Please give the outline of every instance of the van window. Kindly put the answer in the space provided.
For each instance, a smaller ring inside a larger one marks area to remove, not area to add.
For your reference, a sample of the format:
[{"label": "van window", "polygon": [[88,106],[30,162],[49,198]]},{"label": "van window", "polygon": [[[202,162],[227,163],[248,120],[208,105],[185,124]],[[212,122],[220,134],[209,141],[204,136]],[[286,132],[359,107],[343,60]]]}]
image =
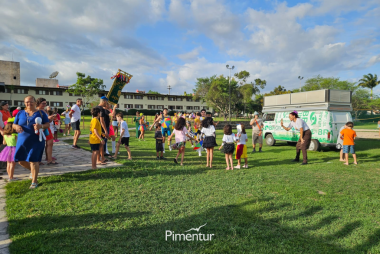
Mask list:
[{"label": "van window", "polygon": [[265,121],[274,121],[275,117],[275,113],[270,113],[272,114],[266,114],[266,116],[264,120]]}]

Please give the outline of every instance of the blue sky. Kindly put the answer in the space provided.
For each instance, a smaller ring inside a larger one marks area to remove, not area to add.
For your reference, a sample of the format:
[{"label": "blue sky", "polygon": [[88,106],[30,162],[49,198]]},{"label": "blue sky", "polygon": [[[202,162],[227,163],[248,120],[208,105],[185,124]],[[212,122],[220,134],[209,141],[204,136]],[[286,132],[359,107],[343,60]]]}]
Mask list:
[{"label": "blue sky", "polygon": [[[236,71],[246,70],[251,73],[251,81],[258,77],[267,80],[267,87],[261,92],[266,92],[281,84],[290,90],[299,87],[298,76],[313,77],[317,75],[338,77],[352,81],[358,81],[365,73],[377,73],[380,77],[380,14],[380,4],[378,0],[361,1],[357,0],[266,1],[168,0],[117,0],[105,2],[98,0],[77,1],[73,0],[59,1],[38,0],[27,5],[21,0],[10,1],[0,0],[0,60],[13,60],[21,62],[21,79],[23,85],[34,85],[36,78],[47,78],[52,71],[60,71],[58,78],[61,85],[70,85],[76,82],[76,72],[83,72],[94,77],[102,78],[109,88],[111,84],[110,76],[119,68],[135,75],[124,90],[130,91],[151,89],[167,94],[167,85],[173,87],[172,93],[181,94],[192,91],[197,78],[215,75],[229,75],[225,64],[234,65]],[[380,94],[380,86],[374,92]]]}]

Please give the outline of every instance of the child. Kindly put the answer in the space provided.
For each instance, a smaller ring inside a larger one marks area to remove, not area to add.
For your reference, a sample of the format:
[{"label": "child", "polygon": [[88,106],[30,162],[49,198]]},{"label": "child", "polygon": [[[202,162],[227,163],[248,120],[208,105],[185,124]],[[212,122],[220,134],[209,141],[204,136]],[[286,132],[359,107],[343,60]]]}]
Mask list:
[{"label": "child", "polygon": [[145,121],[145,116],[144,118],[143,113],[140,113],[140,117],[139,124],[140,122],[139,129],[141,132],[140,136],[139,137],[139,141],[145,141],[144,138],[144,136],[146,128]]},{"label": "child", "polygon": [[50,122],[50,126],[48,130],[50,135],[46,136],[46,146],[45,150],[47,165],[54,165],[59,164],[56,162],[56,158],[52,156],[53,151],[54,137],[54,121],[56,120],[56,116],[54,115],[52,110],[47,110],[48,116],[48,118]]},{"label": "child", "polygon": [[54,122],[54,137],[53,142],[59,142],[58,137],[58,132],[60,129],[61,122],[59,121],[61,120],[60,116],[58,112],[58,108],[55,108],[53,112],[54,112],[55,119]]},{"label": "child", "polygon": [[202,121],[202,125],[201,134],[204,134],[203,146],[207,151],[206,167],[208,167],[212,168],[213,156],[214,147],[217,146],[215,139],[215,129],[214,125],[213,120],[211,117],[207,117]]},{"label": "child", "polygon": [[6,125],[2,131],[1,130],[1,134],[4,137],[3,142],[4,145],[7,145],[0,154],[0,161],[8,162],[7,163],[7,171],[9,178],[10,183],[11,181],[18,180],[12,175],[14,175],[15,163],[14,159],[16,143],[17,143],[17,135],[16,131],[14,131],[12,127],[14,120],[14,118],[9,118]]},{"label": "child", "polygon": [[181,154],[181,166],[183,166],[183,163],[185,151],[186,137],[189,137],[188,134],[186,127],[186,120],[183,118],[178,118],[174,127],[174,129],[173,133],[169,136],[168,141],[170,142],[173,135],[175,135],[175,139],[176,143],[175,146],[178,151],[176,158],[174,160],[175,164],[179,162],[177,161],[180,154]]},{"label": "child", "polygon": [[340,132],[341,135],[343,140],[343,152],[345,155],[346,164],[345,162],[344,165],[349,165],[348,160],[348,154],[350,151],[354,159],[354,164],[357,164],[357,160],[354,148],[354,141],[356,137],[356,133],[353,129],[353,122],[347,122],[346,125],[347,127]]},{"label": "child", "polygon": [[[222,152],[225,153],[225,157],[227,166],[226,170],[233,170],[233,164],[232,155],[235,149],[234,140],[235,142],[235,136],[232,132],[232,126],[228,124],[225,126],[224,127],[224,135],[222,141],[223,142],[219,149],[220,150],[223,148]],[[229,163],[230,161],[230,165]]]},{"label": "child", "polygon": [[191,128],[191,124],[187,119],[186,124],[187,130],[189,135],[191,138],[186,139],[191,142],[191,147],[194,147],[193,140],[195,138],[195,134],[192,130]]},{"label": "child", "polygon": [[240,169],[241,167],[241,158],[243,158],[245,159],[245,163],[243,167],[242,165],[243,168],[248,168],[247,155],[247,148],[246,143],[248,140],[244,124],[241,124],[241,131],[242,132],[238,133],[238,140],[236,148],[235,159],[239,160],[238,161],[238,165],[233,168]]},{"label": "child", "polygon": [[[200,121],[201,114],[198,112],[195,117],[194,122],[194,130],[196,134],[197,140],[196,142],[197,144],[200,139],[201,141],[201,119]],[[200,157],[201,155],[202,147],[197,150],[199,155]]]},{"label": "child", "polygon": [[343,139],[341,137],[340,132],[348,127],[346,125],[345,123],[344,127],[343,125],[339,131],[338,137],[337,144],[340,144],[341,148],[340,149],[340,161],[341,161],[345,162],[343,150]]},{"label": "child", "polygon": [[116,118],[119,123],[120,128],[119,133],[120,131],[120,136],[118,141],[116,145],[116,150],[114,155],[109,158],[117,159],[118,152],[119,152],[120,145],[124,145],[127,151],[128,155],[128,160],[132,160],[131,153],[129,146],[129,142],[130,136],[127,123],[123,119],[123,113],[120,112],[116,114]]},{"label": "child", "polygon": [[[167,159],[163,157],[163,145],[161,145],[165,143],[165,138],[162,134],[161,127],[161,123],[156,123],[156,130],[155,134],[156,144],[157,160],[162,159],[160,160],[165,160]],[[161,156],[159,156],[159,154],[161,151]]]},{"label": "child", "polygon": [[99,151],[100,143],[104,145],[105,143],[101,136],[101,127],[99,119],[100,117],[100,109],[98,108],[92,108],[91,113],[93,117],[90,124],[90,130],[89,141],[92,153],[92,169],[97,169],[97,163],[101,165],[106,165],[106,163],[102,162],[101,161],[97,162]]}]

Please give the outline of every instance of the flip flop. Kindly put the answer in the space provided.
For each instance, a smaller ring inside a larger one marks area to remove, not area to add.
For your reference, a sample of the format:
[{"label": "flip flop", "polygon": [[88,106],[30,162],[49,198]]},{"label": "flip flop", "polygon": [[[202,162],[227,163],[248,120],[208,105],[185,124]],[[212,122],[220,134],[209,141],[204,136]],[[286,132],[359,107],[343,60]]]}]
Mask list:
[{"label": "flip flop", "polygon": [[118,159],[114,157],[116,156],[108,156],[108,158],[113,159]]},{"label": "flip flop", "polygon": [[99,163],[96,164],[98,165],[107,165],[107,163],[103,162]]},{"label": "flip flop", "polygon": [[55,161],[54,161],[47,163],[47,165],[55,165],[59,164]]}]

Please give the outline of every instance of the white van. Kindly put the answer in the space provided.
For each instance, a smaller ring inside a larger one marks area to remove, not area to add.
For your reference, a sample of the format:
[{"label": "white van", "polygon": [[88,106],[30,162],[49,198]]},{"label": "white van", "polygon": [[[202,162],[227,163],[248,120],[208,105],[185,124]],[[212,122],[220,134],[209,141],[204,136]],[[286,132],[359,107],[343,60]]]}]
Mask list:
[{"label": "white van", "polygon": [[285,126],[290,124],[289,113],[296,111],[301,119],[307,123],[312,133],[312,141],[308,150],[318,151],[321,146],[331,146],[340,149],[340,144],[337,144],[340,128],[349,121],[352,121],[351,110],[352,112],[351,101],[351,92],[340,90],[320,90],[314,91],[264,97],[263,117],[264,125],[263,136],[266,140],[266,144],[272,146],[276,144],[276,141],[286,141],[290,143],[298,142],[300,132],[294,129],[287,131],[282,128],[280,123],[282,118]]}]

